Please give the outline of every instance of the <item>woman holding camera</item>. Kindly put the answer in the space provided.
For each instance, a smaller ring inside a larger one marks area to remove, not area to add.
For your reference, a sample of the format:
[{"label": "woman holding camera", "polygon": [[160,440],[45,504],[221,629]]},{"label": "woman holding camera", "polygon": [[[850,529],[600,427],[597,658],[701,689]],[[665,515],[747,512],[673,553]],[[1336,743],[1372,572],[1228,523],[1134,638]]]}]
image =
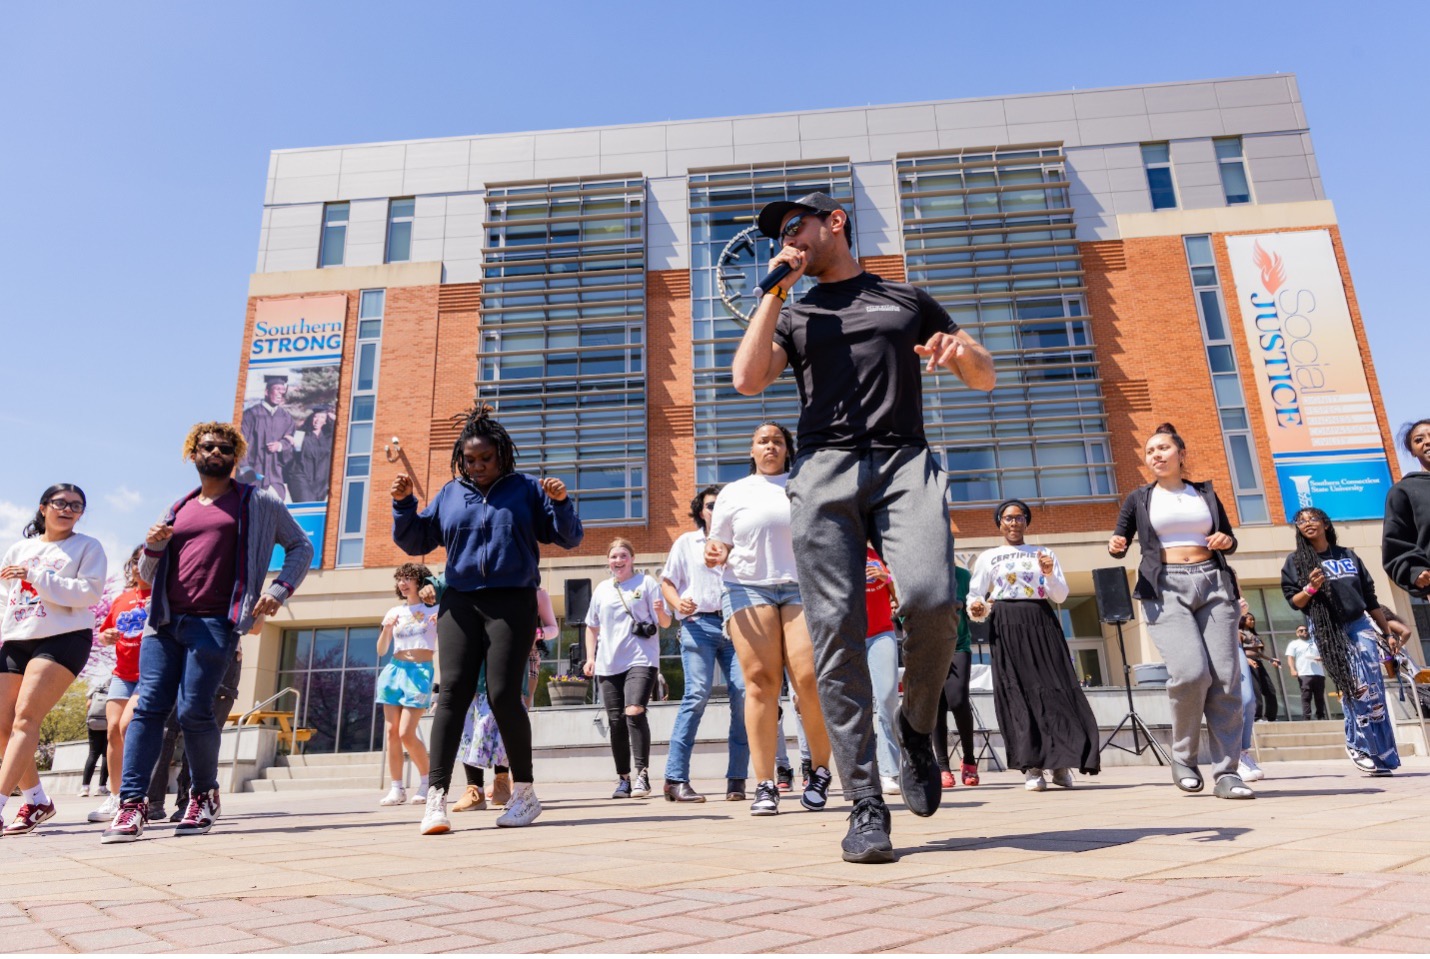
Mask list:
[{"label": "woman holding camera", "polygon": [[[672,619],[661,598],[660,586],[652,576],[634,570],[634,550],[630,542],[619,537],[610,544],[607,556],[612,578],[601,582],[593,592],[587,615],[585,676],[596,676],[608,718],[611,747],[619,779],[611,799],[642,798],[650,795],[649,765],[650,733],[646,707],[656,686],[660,652],[659,628],[670,626]],[[635,781],[630,775],[634,761]]]}]

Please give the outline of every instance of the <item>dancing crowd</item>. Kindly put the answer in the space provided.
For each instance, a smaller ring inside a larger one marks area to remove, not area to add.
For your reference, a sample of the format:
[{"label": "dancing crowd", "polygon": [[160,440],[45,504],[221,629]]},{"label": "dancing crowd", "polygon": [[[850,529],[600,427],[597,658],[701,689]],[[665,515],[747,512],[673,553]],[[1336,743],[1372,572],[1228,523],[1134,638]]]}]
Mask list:
[{"label": "dancing crowd", "polygon": [[[996,714],[1010,767],[1022,771],[1027,790],[1066,789],[1100,769],[1098,727],[1075,670],[1057,613],[1070,584],[1054,550],[1027,542],[1033,508],[1009,498],[991,514],[1002,541],[964,570],[955,565],[945,476],[923,437],[921,376],[943,371],[985,392],[995,385],[993,357],[924,290],[867,273],[852,255],[849,213],[823,193],[766,205],[758,228],[783,246],[772,263],[790,271],[758,303],[731,365],[735,390],[755,396],[791,367],[801,402],[797,433],[768,421],[752,434],[748,477],[699,491],[690,505],[694,529],[677,538],[658,576],[636,569],[633,544],[615,538],[584,620],[584,663],[606,712],[618,800],[652,794],[650,702],[660,683],[660,631],[678,620],[685,687],[663,772],[668,802],[705,802],[691,778],[691,752],[719,670],[731,702],[725,797],[771,817],[792,792],[805,810],[826,810],[836,770],[850,816],[841,854],[851,863],[893,861],[889,795],[918,817],[934,815],[946,788],[980,784],[973,744],[971,623],[987,623]],[[233,478],[247,443],[232,423],[198,423],[182,444],[200,485],[177,501],[124,566],[126,586],[96,631],[91,612],[105,585],[108,563],[99,542],[75,530],[88,500],[72,483],[48,487],[22,537],[0,559],[0,749],[0,811],[17,786],[23,800],[2,835],[23,836],[56,814],[35,767],[40,723],[85,667],[94,640],[115,647],[115,673],[94,707],[109,796],[95,814],[105,843],[135,841],[161,812],[173,740],[182,733],[186,776],[175,835],[205,834],[221,814],[217,775],[220,724],[231,704],[241,636],[260,629],[304,581],[314,549],[275,493]],[[375,687],[387,730],[388,806],[409,802],[402,772],[404,754],[417,769],[422,835],[450,832],[450,813],[487,808],[486,768],[499,827],[526,827],[539,817],[530,717],[539,645],[557,637],[557,623],[538,573],[542,545],[573,549],[585,538],[576,503],[560,480],[518,473],[516,445],[487,406],[472,408],[451,451],[451,479],[423,507],[407,474],[391,484],[394,543],[413,558],[445,550],[440,576],[417,561],[400,565],[375,651],[390,656]],[[1237,536],[1211,482],[1192,480],[1187,443],[1165,423],[1144,444],[1149,483],[1126,496],[1106,549],[1115,559],[1140,546],[1134,595],[1168,673],[1174,784],[1189,793],[1205,788],[1199,757],[1207,756],[1216,797],[1249,800],[1260,773],[1248,749],[1259,700],[1254,670],[1266,663],[1231,564]],[[1350,758],[1369,775],[1390,775],[1399,764],[1380,665],[1411,634],[1383,608],[1368,570],[1321,509],[1294,514],[1294,545],[1281,574],[1286,603],[1306,618],[1305,635],[1285,651],[1301,682],[1304,711],[1324,714],[1325,677],[1339,690]],[[1409,426],[1402,442],[1421,467],[1394,485],[1386,504],[1383,562],[1393,583],[1421,597],[1430,592],[1430,419]],[[802,771],[797,789],[783,730],[784,702],[794,712]],[[961,763],[953,775],[947,718],[952,714]],[[452,801],[454,764],[461,761],[466,789]],[[798,299],[788,293],[803,275],[818,281]],[[416,730],[432,708],[430,752]],[[278,546],[283,567],[270,582],[266,572]]]}]

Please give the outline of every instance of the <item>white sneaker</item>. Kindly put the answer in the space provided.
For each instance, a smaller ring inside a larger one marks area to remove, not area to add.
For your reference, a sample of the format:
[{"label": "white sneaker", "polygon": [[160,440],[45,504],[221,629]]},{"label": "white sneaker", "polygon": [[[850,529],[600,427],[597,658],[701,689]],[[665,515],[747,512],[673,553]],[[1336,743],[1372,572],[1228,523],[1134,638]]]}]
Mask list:
[{"label": "white sneaker", "polygon": [[389,791],[380,801],[380,806],[391,806],[403,804],[407,802],[406,792],[404,787],[394,782]]},{"label": "white sneaker", "polygon": [[88,797],[90,793],[89,787],[87,784],[81,786],[78,791],[76,795],[80,797]]},{"label": "white sneaker", "polygon": [[421,804],[425,803],[429,785],[426,777],[422,777],[419,782],[415,791],[410,801],[414,804]]},{"label": "white sneaker", "polygon": [[1052,770],[1051,778],[1052,783],[1063,788],[1071,788],[1075,785],[1071,769],[1065,768],[1060,768]]},{"label": "white sneaker", "polygon": [[1265,776],[1264,772],[1254,760],[1250,750],[1243,750],[1240,754],[1238,769],[1238,775],[1245,782],[1261,781]]},{"label": "white sneaker", "polygon": [[442,834],[450,831],[451,825],[446,810],[446,790],[430,787],[426,796],[426,808],[421,824],[421,835],[428,835]]},{"label": "white sneaker", "polygon": [[1025,776],[1025,789],[1029,791],[1043,791],[1047,788],[1042,769],[1037,768],[1026,771]]},{"label": "white sneaker", "polygon": [[118,796],[110,794],[98,808],[88,814],[87,821],[94,823],[111,821],[118,812],[120,804]]},{"label": "white sneaker", "polygon": [[888,795],[896,795],[900,794],[900,789],[898,780],[893,777],[881,776],[880,781],[883,794]]},{"label": "white sneaker", "polygon": [[495,820],[498,827],[516,827],[529,825],[537,819],[542,811],[542,807],[535,793],[533,784],[514,782],[511,796],[505,806],[505,811]]}]

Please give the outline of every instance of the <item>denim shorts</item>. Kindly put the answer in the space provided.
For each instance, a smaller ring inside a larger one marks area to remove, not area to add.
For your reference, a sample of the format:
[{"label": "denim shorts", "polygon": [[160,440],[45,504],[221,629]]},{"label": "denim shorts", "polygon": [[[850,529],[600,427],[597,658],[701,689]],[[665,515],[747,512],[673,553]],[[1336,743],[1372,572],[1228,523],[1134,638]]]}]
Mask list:
[{"label": "denim shorts", "polygon": [[108,700],[127,700],[134,696],[138,687],[138,680],[128,681],[122,679],[117,676],[113,676],[108,687]]},{"label": "denim shorts", "polygon": [[722,595],[722,614],[727,621],[739,610],[756,606],[773,606],[777,608],[788,606],[802,606],[798,583],[788,583],[769,585],[747,585],[727,582],[723,584]]}]

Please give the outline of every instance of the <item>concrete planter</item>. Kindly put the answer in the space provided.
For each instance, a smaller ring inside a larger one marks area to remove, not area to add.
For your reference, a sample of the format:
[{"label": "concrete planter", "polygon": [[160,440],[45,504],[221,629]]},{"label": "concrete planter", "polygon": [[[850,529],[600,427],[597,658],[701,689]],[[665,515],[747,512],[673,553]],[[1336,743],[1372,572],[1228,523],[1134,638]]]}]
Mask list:
[{"label": "concrete planter", "polygon": [[553,677],[546,682],[551,706],[578,706],[585,704],[590,681],[584,678],[566,677]]}]

